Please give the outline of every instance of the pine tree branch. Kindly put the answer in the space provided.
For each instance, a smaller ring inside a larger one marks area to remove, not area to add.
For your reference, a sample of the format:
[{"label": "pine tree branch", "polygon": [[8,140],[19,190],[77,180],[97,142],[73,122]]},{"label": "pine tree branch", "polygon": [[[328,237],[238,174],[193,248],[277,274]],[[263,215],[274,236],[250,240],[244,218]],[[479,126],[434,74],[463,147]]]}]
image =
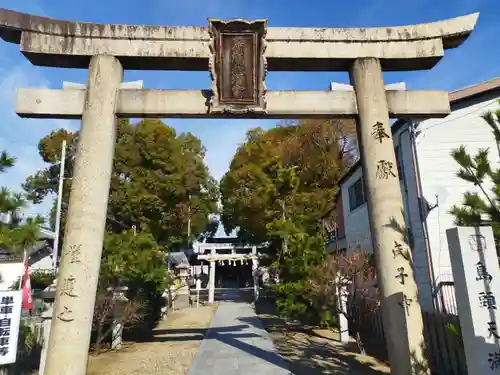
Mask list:
[{"label": "pine tree branch", "polygon": [[[487,156],[488,150],[480,150],[473,161],[469,154],[465,151],[465,146],[461,145],[458,149],[452,151],[452,156],[462,168],[462,169],[457,172],[457,176],[462,179],[473,183],[479,188],[492,207],[496,207],[493,201],[483,187],[483,180],[476,175],[475,171],[486,174],[487,172],[491,172],[491,168]],[[487,167],[483,166],[487,163]]]}]

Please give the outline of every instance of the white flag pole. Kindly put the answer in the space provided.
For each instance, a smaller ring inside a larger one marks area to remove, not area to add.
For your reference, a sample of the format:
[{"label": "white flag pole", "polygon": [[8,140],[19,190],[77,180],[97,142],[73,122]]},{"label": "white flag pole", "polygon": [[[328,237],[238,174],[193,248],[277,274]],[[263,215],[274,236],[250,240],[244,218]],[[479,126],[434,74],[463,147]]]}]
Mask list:
[{"label": "white flag pole", "polygon": [[19,286],[18,290],[22,290],[22,287],[25,270],[26,266],[27,254],[26,250],[24,250],[24,253],[22,265],[22,272],[20,278]]},{"label": "white flag pole", "polygon": [[62,142],[61,150],[60,169],[59,178],[57,199],[56,208],[56,218],[54,231],[55,235],[54,237],[53,252],[53,270],[55,276],[57,274],[58,256],[59,245],[60,231],[61,215],[63,194],[65,169],[66,149],[67,144],[65,138]]}]

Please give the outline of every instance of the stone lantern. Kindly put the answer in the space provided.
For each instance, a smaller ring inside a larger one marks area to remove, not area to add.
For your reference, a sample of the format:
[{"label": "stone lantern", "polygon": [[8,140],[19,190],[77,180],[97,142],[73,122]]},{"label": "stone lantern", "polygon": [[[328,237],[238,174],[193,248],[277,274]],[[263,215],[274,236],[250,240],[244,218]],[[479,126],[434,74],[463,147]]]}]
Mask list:
[{"label": "stone lantern", "polygon": [[189,276],[189,264],[180,264],[175,267],[177,276],[178,276],[181,281],[181,285],[187,284],[187,280]]},{"label": "stone lantern", "polygon": [[111,347],[114,351],[122,348],[122,340],[123,326],[122,321],[125,308],[126,304],[129,300],[125,295],[129,288],[125,286],[119,286],[115,288],[108,288],[108,292],[113,292],[114,309],[113,310],[112,342]]}]

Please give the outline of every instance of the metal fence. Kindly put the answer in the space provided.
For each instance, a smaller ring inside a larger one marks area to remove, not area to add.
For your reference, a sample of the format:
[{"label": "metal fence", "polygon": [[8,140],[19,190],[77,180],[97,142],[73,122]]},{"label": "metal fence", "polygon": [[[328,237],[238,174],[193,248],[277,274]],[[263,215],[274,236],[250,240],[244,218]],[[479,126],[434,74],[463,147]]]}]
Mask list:
[{"label": "metal fence", "polygon": [[[432,375],[468,375],[467,372],[466,362],[460,330],[460,323],[457,315],[440,313],[441,312],[423,312],[424,332],[424,337],[426,342],[427,354],[429,365]],[[364,312],[359,310],[352,316],[359,328],[361,337],[369,353],[378,357],[384,360],[387,359],[387,353],[385,347],[385,338],[382,320],[382,316],[380,310],[374,313]]]},{"label": "metal fence", "polygon": [[442,313],[447,314],[451,314],[458,315],[457,304],[455,294],[455,286],[454,282],[450,281],[443,281],[438,283],[435,290],[433,294],[436,310]]}]

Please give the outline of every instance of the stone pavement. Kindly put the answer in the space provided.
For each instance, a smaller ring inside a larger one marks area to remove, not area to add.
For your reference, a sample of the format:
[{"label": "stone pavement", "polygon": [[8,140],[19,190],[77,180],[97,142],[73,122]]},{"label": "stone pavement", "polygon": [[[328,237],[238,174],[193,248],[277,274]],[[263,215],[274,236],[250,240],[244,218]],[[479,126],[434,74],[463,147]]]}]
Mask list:
[{"label": "stone pavement", "polygon": [[221,302],[213,318],[209,329],[192,364],[188,375],[258,375],[291,375],[287,364],[278,353],[270,336],[255,313],[252,305],[244,302]]}]

